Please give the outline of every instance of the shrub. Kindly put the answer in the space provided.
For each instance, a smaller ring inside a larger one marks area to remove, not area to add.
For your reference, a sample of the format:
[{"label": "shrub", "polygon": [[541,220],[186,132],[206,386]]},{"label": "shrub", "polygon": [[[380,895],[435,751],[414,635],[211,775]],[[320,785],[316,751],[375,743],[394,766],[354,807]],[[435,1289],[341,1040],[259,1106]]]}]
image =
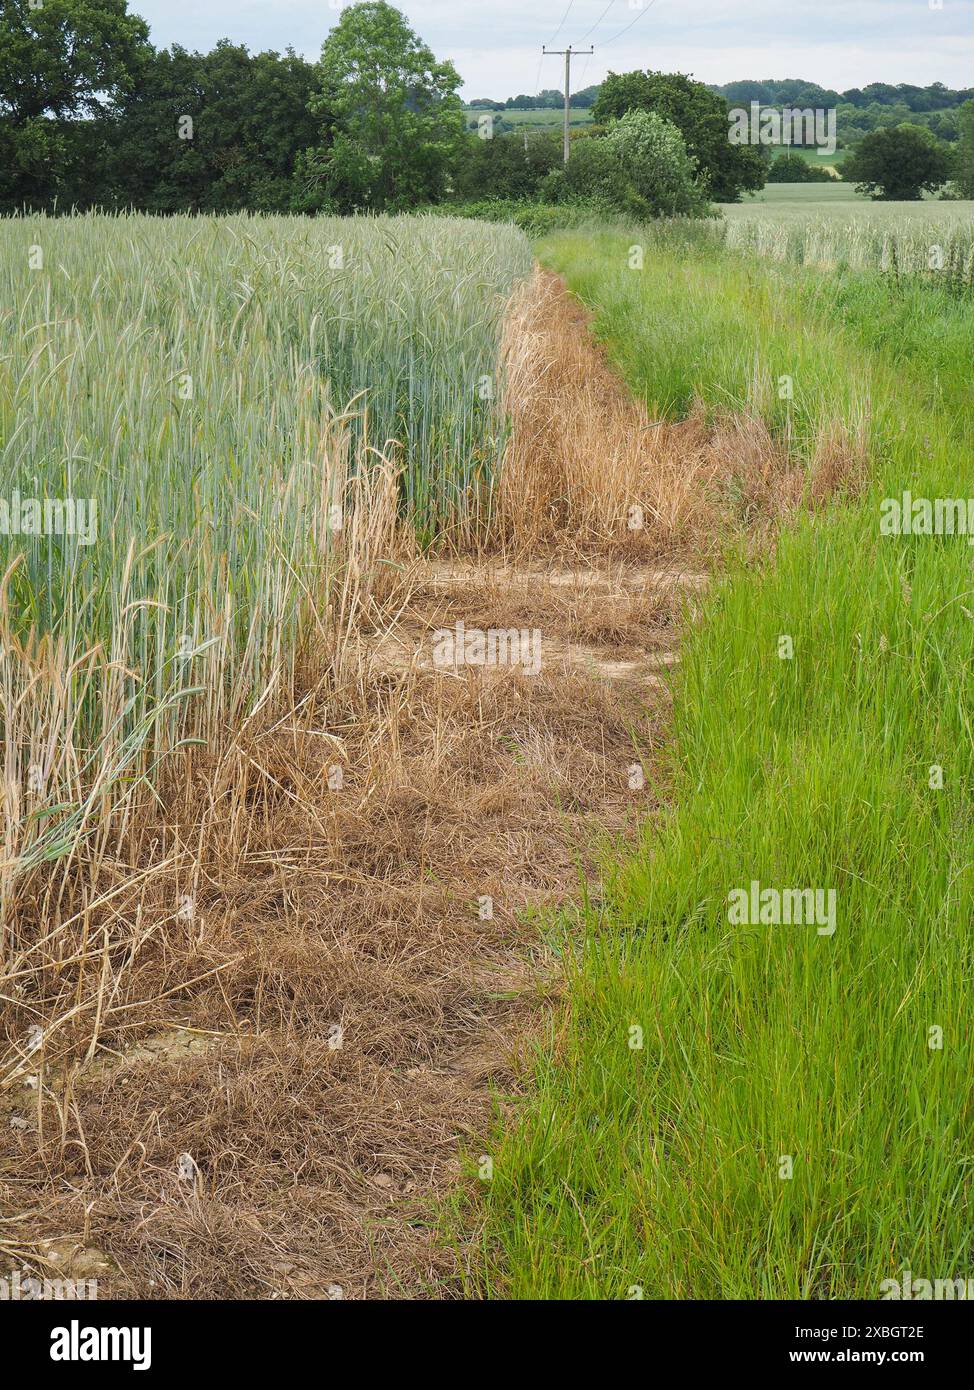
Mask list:
[{"label": "shrub", "polygon": [[797,153],[789,152],[778,155],[771,163],[767,179],[767,183],[797,183],[830,182],[836,181],[835,176],[823,167],[812,165]]},{"label": "shrub", "polygon": [[605,142],[625,182],[625,190],[620,200],[620,209],[651,216],[704,215],[708,207],[706,195],[697,178],[697,163],[689,154],[684,140],[677,127],[652,111],[635,110],[629,112],[609,128]]}]

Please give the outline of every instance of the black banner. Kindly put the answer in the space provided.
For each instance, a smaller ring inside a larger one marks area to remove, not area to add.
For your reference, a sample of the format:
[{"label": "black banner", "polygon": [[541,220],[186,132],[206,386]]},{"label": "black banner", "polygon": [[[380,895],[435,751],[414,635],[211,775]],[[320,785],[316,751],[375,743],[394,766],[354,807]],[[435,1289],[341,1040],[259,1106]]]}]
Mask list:
[{"label": "black banner", "polygon": [[[415,1317],[437,1316],[432,1303],[410,1307],[408,1324],[398,1324],[403,1305],[265,1302],[258,1304],[165,1302],[103,1303],[24,1301],[0,1303],[0,1339],[16,1348],[24,1373],[46,1368],[69,1379],[81,1372],[143,1376],[235,1371],[296,1370],[320,1358],[321,1351],[364,1316],[370,1327],[402,1328],[393,1357],[400,1364],[415,1345]],[[963,1301],[952,1300],[857,1303],[663,1303],[644,1300],[595,1315],[594,1332],[608,1314],[613,1332],[638,1330],[640,1352],[649,1368],[662,1357],[685,1368],[745,1372],[755,1369],[781,1371],[794,1367],[873,1366],[891,1370],[953,1367],[961,1361],[969,1340],[971,1322]],[[441,1306],[443,1333],[473,1314],[483,1331],[498,1331],[512,1311],[500,1305],[446,1303]],[[618,1356],[618,1342],[606,1346],[606,1356]],[[573,1314],[572,1336],[584,1327]],[[552,1349],[543,1332],[539,1345]],[[374,1363],[374,1345],[369,1343],[369,1359]]]}]

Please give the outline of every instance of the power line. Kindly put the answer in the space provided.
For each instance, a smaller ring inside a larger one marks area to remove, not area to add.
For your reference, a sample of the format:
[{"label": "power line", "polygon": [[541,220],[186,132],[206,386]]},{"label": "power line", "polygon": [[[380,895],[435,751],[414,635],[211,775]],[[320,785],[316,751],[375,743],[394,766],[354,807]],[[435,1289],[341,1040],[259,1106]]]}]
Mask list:
[{"label": "power line", "polygon": [[[615,4],[615,0],[610,0],[602,13],[586,34],[582,38],[581,42],[583,42],[591,36],[607,16]],[[585,61],[579,81],[581,87],[584,88],[584,82],[590,60],[592,55],[588,54]]]},{"label": "power line", "polygon": [[585,34],[580,42],[587,40],[603,21],[615,4],[615,0],[609,0],[609,3],[599,18],[586,34]]},{"label": "power line", "polygon": [[528,95],[538,95],[540,91],[540,80],[543,62],[544,50],[542,50],[542,55],[539,59],[538,69],[534,86],[534,92]]},{"label": "power line", "polygon": [[649,0],[649,2],[636,16],[633,20],[615,35],[611,38],[604,41],[601,46],[603,47],[614,42],[626,33],[645,15],[655,2],[655,0]]},{"label": "power line", "polygon": [[[563,17],[548,42],[549,46],[560,32],[569,16],[574,4],[574,0],[570,0]],[[542,49],[542,56],[539,60],[539,64],[534,87],[534,96],[540,92],[540,81],[544,52]]]},{"label": "power line", "polygon": [[548,41],[549,46],[561,31],[573,7],[575,0],[570,0],[560,23],[554,33]]}]

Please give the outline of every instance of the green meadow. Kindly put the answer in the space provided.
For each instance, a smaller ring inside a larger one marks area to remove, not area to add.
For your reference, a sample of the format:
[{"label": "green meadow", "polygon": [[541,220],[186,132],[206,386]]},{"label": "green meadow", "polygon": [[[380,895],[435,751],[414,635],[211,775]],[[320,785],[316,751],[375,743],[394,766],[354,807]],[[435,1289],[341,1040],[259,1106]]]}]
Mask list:
[{"label": "green meadow", "polygon": [[[771,555],[757,564],[731,551],[698,621],[688,624],[676,689],[673,750],[662,765],[647,755],[647,772],[668,810],[648,817],[637,854],[607,847],[603,895],[554,933],[567,970],[565,1002],[537,1061],[528,1098],[494,1147],[478,1286],[493,1296],[524,1298],[872,1298],[906,1264],[918,1278],[965,1276],[972,1270],[974,1122],[970,1020],[974,999],[972,792],[974,788],[974,553],[965,536],[881,535],[880,506],[884,497],[968,495],[974,446],[970,377],[974,332],[970,302],[932,283],[846,268],[827,274],[741,254],[679,229],[655,234],[641,274],[627,268],[627,247],[647,232],[558,232],[540,243],[540,255],[594,311],[595,330],[633,391],[656,410],[678,418],[698,399],[711,411],[758,412],[798,459],[808,458],[824,429],[862,438],[869,463],[865,490],[784,526]],[[753,884],[834,893],[835,933],[753,919],[743,925],[728,903]],[[769,384],[789,374],[795,398],[783,402]]]}]

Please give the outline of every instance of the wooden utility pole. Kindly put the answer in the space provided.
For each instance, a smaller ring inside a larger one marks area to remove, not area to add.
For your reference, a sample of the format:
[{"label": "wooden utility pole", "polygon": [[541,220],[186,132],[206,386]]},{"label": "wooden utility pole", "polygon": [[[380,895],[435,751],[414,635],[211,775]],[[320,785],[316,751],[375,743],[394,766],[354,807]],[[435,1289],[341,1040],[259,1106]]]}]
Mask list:
[{"label": "wooden utility pole", "polygon": [[570,92],[570,76],[571,58],[581,54],[590,55],[594,53],[594,47],[587,50],[576,50],[570,46],[565,50],[549,50],[543,46],[543,55],[564,55],[565,61],[564,116],[564,141],[563,158],[566,166],[569,159]]}]

